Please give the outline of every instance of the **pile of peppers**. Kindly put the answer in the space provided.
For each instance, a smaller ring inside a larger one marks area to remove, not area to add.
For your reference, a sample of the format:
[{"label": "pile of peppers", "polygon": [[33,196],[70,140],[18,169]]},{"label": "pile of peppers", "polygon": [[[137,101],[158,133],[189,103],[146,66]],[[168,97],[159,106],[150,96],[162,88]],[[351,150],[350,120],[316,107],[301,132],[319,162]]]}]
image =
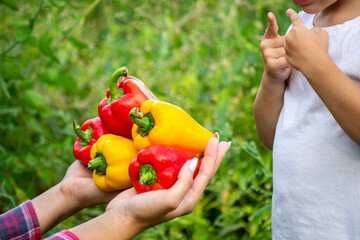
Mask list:
[{"label": "pile of peppers", "polygon": [[[214,135],[202,126],[180,107],[166,102],[160,101],[156,97],[141,80],[128,75],[127,67],[121,67],[111,75],[106,96],[98,105],[98,116],[85,121],[81,126],[74,120],[73,127],[77,137],[73,147],[73,153],[76,159],[87,166],[89,170],[93,171],[94,184],[101,190],[109,192],[125,189],[133,186],[138,193],[156,190],[167,189],[173,186],[177,179],[181,167],[189,160],[195,157],[201,157],[209,140]],[[201,163],[201,158],[194,173],[194,179],[197,174]]]}]

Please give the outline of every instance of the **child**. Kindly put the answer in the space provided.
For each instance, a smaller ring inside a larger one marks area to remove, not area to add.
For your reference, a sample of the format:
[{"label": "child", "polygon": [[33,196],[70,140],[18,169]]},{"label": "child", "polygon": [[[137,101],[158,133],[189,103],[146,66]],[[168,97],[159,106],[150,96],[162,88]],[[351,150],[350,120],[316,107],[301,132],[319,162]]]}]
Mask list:
[{"label": "child", "polygon": [[264,61],[264,71],[260,88],[254,104],[254,115],[259,137],[266,147],[273,150],[273,184],[272,234],[274,239],[360,239],[360,42],[360,0],[293,0],[304,10],[298,14],[289,8],[287,13],[292,25],[285,37],[278,35],[278,27],[275,17],[272,13],[268,13],[268,26],[260,46]]}]

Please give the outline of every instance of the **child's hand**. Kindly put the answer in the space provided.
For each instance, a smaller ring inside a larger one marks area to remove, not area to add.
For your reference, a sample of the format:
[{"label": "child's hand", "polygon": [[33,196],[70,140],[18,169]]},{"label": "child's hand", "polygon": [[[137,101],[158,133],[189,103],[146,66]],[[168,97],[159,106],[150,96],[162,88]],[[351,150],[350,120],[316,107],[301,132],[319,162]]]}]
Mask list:
[{"label": "child's hand", "polygon": [[306,28],[302,20],[296,12],[292,9],[288,9],[287,14],[291,21],[293,25],[292,30],[286,35],[285,40],[285,46],[286,58],[289,64],[296,69],[302,72],[306,77],[308,73],[310,73],[312,68],[318,64],[320,64],[325,60],[329,59],[328,51],[329,41],[328,33],[324,30],[320,28],[314,27],[310,30]]},{"label": "child's hand", "polygon": [[268,77],[274,81],[281,82],[285,81],[289,76],[291,71],[291,67],[288,63],[286,59],[285,48],[284,50],[285,42],[285,37],[278,35],[278,27],[275,15],[271,13],[268,13],[268,25],[260,45],[261,50],[264,61],[265,73]]}]

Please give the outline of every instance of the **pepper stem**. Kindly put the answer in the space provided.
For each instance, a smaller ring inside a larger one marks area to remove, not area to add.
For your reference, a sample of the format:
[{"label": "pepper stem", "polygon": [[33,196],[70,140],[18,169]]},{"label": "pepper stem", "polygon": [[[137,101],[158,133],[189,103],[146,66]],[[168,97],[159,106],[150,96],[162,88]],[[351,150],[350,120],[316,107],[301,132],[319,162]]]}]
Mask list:
[{"label": "pepper stem", "polygon": [[155,183],[156,183],[157,179],[157,175],[155,170],[152,165],[146,164],[140,166],[139,177],[139,182],[140,184],[144,184],[150,187]]},{"label": "pepper stem", "polygon": [[109,83],[110,94],[111,94],[108,100],[107,104],[111,104],[114,101],[119,98],[124,94],[123,89],[118,89],[117,86],[117,82],[120,76],[121,77],[127,77],[128,73],[128,69],[125,66],[118,69],[111,75]]},{"label": "pepper stem", "polygon": [[96,152],[95,157],[95,158],[90,161],[89,161],[88,165],[88,169],[91,170],[96,170],[96,174],[100,175],[104,175],[106,172],[107,165],[106,160],[102,152]]},{"label": "pepper stem", "polygon": [[129,113],[129,117],[132,122],[138,126],[137,132],[142,136],[148,135],[151,130],[154,126],[155,124],[154,119],[151,113],[149,112],[144,115],[140,109],[135,107]]},{"label": "pepper stem", "polygon": [[75,119],[73,122],[74,133],[75,132],[78,138],[79,137],[80,139],[80,143],[81,147],[85,147],[91,140],[93,131],[91,127],[89,127],[86,131],[82,131],[80,126]]}]

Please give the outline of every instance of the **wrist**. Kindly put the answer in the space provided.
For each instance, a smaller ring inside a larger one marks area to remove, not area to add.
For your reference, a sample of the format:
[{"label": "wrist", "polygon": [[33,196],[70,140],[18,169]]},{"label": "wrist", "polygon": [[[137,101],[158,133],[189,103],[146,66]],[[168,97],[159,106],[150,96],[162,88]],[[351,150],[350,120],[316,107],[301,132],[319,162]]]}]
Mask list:
[{"label": "wrist", "polygon": [[127,239],[131,239],[146,229],[143,227],[134,219],[119,212],[114,210],[110,210],[97,217],[89,221],[70,229],[79,239],[89,239],[87,240],[96,239],[100,239],[106,237],[106,239],[112,240]]},{"label": "wrist", "polygon": [[71,206],[75,209],[81,210],[82,209],[86,207],[87,207],[85,203],[79,199],[78,194],[75,193],[76,188],[73,187],[74,184],[76,184],[77,183],[66,184],[67,183],[63,182],[67,180],[63,180],[57,185],[59,185],[58,194],[63,201],[69,206]]},{"label": "wrist", "polygon": [[263,74],[262,79],[262,83],[269,84],[273,86],[285,86],[285,80],[282,80],[275,77],[268,73],[266,72],[268,71],[264,71]]},{"label": "wrist", "polygon": [[[146,226],[139,221],[138,221],[133,217],[125,212],[122,212],[114,210],[109,210],[104,213],[108,216],[109,220],[110,219],[116,223],[118,224],[118,228],[123,235],[128,236],[130,240],[131,239],[140,233],[144,231],[150,227],[151,226]],[[123,232],[125,231],[126,233]]]},{"label": "wrist", "polygon": [[270,75],[265,72],[264,72],[261,83],[261,88],[265,90],[267,92],[273,94],[279,94],[282,96],[285,89],[286,84],[285,81],[280,81],[275,78],[271,77]]},{"label": "wrist", "polygon": [[58,184],[53,187],[32,200],[32,203],[36,212],[39,221],[41,232],[45,233],[52,228],[62,221],[81,209],[71,198],[62,192],[60,184]]},{"label": "wrist", "polygon": [[308,64],[302,64],[299,70],[307,79],[312,79],[320,74],[320,75],[323,73],[328,71],[332,64],[333,65],[334,64],[332,60],[328,54],[323,54],[325,55],[320,56],[313,62],[308,62]]}]

